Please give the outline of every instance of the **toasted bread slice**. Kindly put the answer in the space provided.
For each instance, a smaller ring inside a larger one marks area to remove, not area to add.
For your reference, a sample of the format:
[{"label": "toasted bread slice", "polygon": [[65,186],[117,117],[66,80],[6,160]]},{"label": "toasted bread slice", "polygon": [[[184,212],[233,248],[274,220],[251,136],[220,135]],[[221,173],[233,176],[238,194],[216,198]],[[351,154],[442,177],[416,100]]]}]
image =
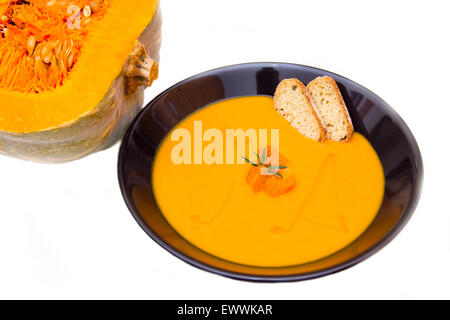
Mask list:
[{"label": "toasted bread slice", "polygon": [[319,115],[313,103],[308,95],[307,89],[303,83],[296,79],[285,79],[277,87],[274,98],[274,108],[295,128],[302,134],[307,137],[316,141],[323,142],[326,138],[326,132],[322,123]]},{"label": "toasted bread slice", "polygon": [[327,133],[327,139],[335,141],[349,141],[351,138],[354,130],[348,110],[342,97],[342,95],[334,79],[328,76],[317,78],[308,84],[307,89],[310,96],[317,108],[324,122]]}]

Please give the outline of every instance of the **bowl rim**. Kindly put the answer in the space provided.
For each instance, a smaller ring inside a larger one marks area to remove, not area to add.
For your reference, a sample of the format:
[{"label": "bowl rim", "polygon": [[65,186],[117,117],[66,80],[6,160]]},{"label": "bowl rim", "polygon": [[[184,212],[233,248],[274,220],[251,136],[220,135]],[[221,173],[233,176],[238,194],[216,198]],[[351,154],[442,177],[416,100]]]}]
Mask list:
[{"label": "bowl rim", "polygon": [[[412,132],[406,123],[394,109],[380,97],[370,90],[356,82],[345,77],[327,70],[306,65],[282,62],[249,62],[229,65],[212,69],[196,74],[176,83],[165,90],[152,99],[137,115],[133,120],[127,130],[122,141],[118,154],[118,177],[121,193],[128,209],[138,224],[150,238],[171,254],[188,264],[199,269],[218,275],[237,280],[263,283],[288,282],[293,282],[306,280],[310,280],[333,274],[347,269],[367,259],[382,249],[395,238],[408,222],[417,207],[422,192],[424,172],[423,159],[417,142]],[[125,154],[128,143],[135,126],[142,118],[145,113],[152,109],[153,105],[163,96],[180,86],[191,81],[219,71],[231,71],[235,69],[257,65],[263,67],[275,67],[280,65],[298,67],[319,71],[331,76],[337,76],[356,85],[370,93],[382,102],[396,118],[400,123],[401,128],[409,142],[416,157],[417,180],[413,187],[413,195],[411,200],[403,215],[386,235],[373,246],[351,259],[338,264],[334,266],[316,271],[306,273],[287,275],[274,276],[256,275],[231,271],[212,266],[190,257],[175,248],[163,240],[145,221],[137,209],[133,205],[126,194],[124,184],[125,180],[123,171]]]}]

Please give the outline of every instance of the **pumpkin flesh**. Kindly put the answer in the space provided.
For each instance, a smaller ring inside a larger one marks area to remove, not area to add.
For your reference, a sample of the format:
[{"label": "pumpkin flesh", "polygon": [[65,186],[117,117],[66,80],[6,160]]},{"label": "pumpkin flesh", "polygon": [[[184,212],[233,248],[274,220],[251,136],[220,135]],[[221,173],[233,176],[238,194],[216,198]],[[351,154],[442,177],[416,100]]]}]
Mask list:
[{"label": "pumpkin flesh", "polygon": [[[0,39],[0,48],[8,44],[8,49],[0,52],[0,131],[15,133],[30,133],[66,127],[94,111],[109,92],[113,83],[121,74],[130,54],[135,47],[136,41],[149,24],[156,12],[158,1],[148,0],[70,0],[46,0],[10,1],[0,0],[0,14],[7,30]],[[51,53],[48,57],[42,53],[43,48],[50,43]],[[79,7],[80,26],[77,19],[75,27],[72,18]],[[87,6],[92,10],[90,15],[83,11]],[[30,37],[35,39],[34,49],[30,44]],[[93,1],[99,5],[93,10]],[[35,68],[37,56],[39,68]],[[15,54],[16,59],[10,59]]]}]

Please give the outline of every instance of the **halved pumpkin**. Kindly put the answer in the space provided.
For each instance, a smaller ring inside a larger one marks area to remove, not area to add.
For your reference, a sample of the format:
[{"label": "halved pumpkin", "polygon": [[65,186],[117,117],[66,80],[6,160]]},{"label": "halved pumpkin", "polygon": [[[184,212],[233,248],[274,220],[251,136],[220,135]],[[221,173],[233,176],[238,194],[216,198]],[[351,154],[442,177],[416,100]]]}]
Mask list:
[{"label": "halved pumpkin", "polygon": [[158,72],[159,51],[161,42],[161,19],[157,0],[0,0],[0,153],[29,160],[45,162],[61,162],[73,160],[110,146],[123,136],[124,131],[143,104],[143,88],[150,85],[157,78]]}]

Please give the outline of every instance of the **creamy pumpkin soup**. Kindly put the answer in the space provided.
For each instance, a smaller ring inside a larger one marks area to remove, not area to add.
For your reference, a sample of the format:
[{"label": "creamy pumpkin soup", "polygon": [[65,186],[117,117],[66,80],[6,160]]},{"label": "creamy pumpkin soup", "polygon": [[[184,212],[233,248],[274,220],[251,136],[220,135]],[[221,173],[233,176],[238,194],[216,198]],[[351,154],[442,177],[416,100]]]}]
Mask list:
[{"label": "creamy pumpkin soup", "polygon": [[[220,258],[241,264],[266,267],[286,266],[306,263],[323,258],[347,246],[366,230],[376,215],[382,201],[384,190],[384,176],[382,166],[375,151],[362,135],[355,133],[351,141],[344,143],[329,141],[320,143],[304,137],[273,109],[272,98],[264,96],[252,96],[221,101],[195,112],[179,123],[168,135],[162,143],[156,155],[153,165],[152,181],[155,197],[162,213],[177,232],[197,247]],[[247,133],[244,138],[244,150],[239,145],[238,134],[230,140],[230,128],[236,133]],[[253,146],[254,132],[258,141],[257,151],[252,153]]]}]

